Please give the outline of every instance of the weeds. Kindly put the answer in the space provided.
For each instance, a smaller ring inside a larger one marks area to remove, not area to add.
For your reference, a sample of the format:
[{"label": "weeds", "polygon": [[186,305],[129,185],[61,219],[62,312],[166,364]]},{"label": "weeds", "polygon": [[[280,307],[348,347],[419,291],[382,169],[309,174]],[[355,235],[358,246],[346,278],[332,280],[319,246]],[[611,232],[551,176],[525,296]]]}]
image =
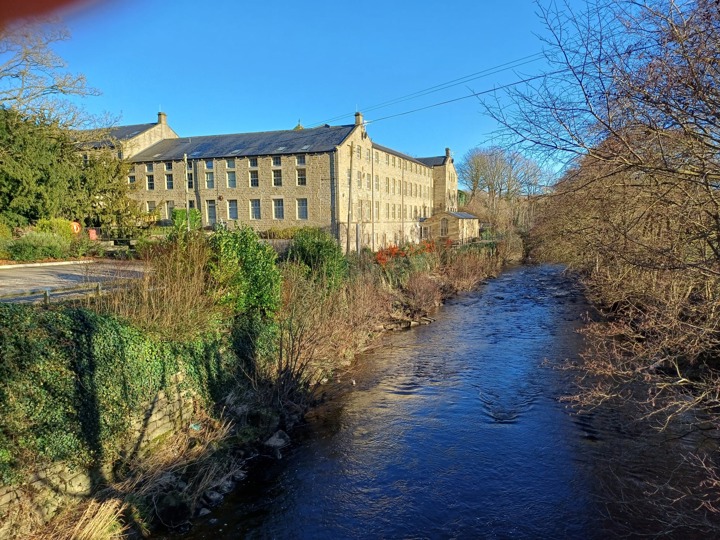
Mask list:
[{"label": "weeds", "polygon": [[90,307],[100,313],[122,318],[147,331],[177,340],[186,340],[217,328],[224,311],[216,306],[209,294],[206,269],[210,258],[210,252],[204,238],[192,235],[186,242],[168,242],[149,247],[142,261],[143,269],[141,278],[125,280],[122,286],[98,298],[88,300]]}]

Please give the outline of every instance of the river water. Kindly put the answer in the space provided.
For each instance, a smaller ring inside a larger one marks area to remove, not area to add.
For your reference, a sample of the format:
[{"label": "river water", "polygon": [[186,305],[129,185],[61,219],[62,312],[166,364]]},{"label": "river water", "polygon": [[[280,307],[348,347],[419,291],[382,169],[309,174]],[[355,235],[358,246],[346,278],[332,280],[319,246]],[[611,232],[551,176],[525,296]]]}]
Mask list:
[{"label": "river water", "polygon": [[[697,435],[659,434],[634,420],[629,410],[606,408],[579,416],[559,398],[572,392],[572,374],[557,367],[576,358],[583,344],[577,332],[588,309],[581,293],[558,266],[534,266],[513,268],[475,292],[454,299],[438,312],[436,323],[385,337],[377,349],[359,358],[354,369],[329,388],[332,398],[312,412],[307,423],[293,433],[293,443],[280,461],[267,460],[254,469],[247,482],[210,516],[218,521],[201,523],[187,537],[195,539],[266,538],[585,538],[630,537],[663,534],[673,538],[707,537],[717,531],[702,512],[685,509],[677,515],[658,504],[648,485],[659,484],[677,494],[695,482],[681,455],[701,443]],[[687,526],[687,521],[702,525],[699,530]]]}]

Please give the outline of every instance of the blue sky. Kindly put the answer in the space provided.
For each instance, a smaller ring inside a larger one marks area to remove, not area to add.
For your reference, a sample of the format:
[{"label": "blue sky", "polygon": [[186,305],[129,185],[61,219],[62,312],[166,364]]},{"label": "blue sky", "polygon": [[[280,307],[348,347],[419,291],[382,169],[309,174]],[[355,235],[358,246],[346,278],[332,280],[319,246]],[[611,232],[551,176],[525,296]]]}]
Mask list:
[{"label": "blue sky", "polygon": [[364,112],[372,140],[414,156],[442,155],[447,145],[458,159],[473,146],[488,145],[496,125],[484,115],[475,97],[393,118],[383,118],[492,88],[542,71],[541,60],[372,111],[370,107],[541,52],[543,46],[537,35],[545,32],[531,0],[366,1],[362,2],[286,1],[108,0],[73,8],[60,15],[73,37],[55,48],[73,71],[86,74],[89,83],[103,94],[83,101],[91,113],[118,115],[120,125],[153,122],[160,107],[168,116],[168,122],[182,136],[290,129],[299,121],[306,127],[319,123],[352,124],[355,110]]}]

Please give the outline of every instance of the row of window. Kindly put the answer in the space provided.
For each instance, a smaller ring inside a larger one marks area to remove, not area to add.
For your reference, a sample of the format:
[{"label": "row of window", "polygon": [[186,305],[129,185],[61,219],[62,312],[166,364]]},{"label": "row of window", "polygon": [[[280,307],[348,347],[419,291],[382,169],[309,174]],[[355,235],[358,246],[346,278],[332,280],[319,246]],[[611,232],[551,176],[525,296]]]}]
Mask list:
[{"label": "row of window", "polygon": [[[295,182],[297,186],[307,186],[307,176],[306,169],[296,169],[296,175]],[[228,171],[225,173],[226,179],[225,183],[227,188],[237,188],[237,177],[235,171]],[[280,188],[283,184],[283,177],[282,170],[272,170],[272,185]],[[249,173],[248,183],[249,187],[260,187],[258,171],[252,169]],[[215,188],[215,172],[205,172],[205,187],[210,190]],[[148,174],[146,177],[146,189],[152,191],[156,189],[155,174]],[[164,174],[165,189],[170,190],[174,189],[174,178],[173,174]],[[188,189],[194,189],[194,178],[193,173],[187,173],[187,183]],[[130,175],[127,182],[132,185],[136,184],[136,179],[135,175]]]},{"label": "row of window", "polygon": [[[308,203],[308,198],[297,198],[295,202],[296,219],[301,220],[309,220]],[[280,220],[285,219],[285,201],[281,198],[272,199],[272,213],[273,219]],[[252,220],[258,220],[262,219],[261,199],[249,199],[249,218]],[[238,205],[238,200],[228,200],[226,209],[228,220],[239,220]],[[217,207],[215,199],[205,201],[208,222],[215,223],[217,217]],[[170,220],[175,205],[174,201],[169,201],[165,203],[166,218]],[[150,214],[156,210],[156,202],[152,201],[147,201],[147,210]],[[191,208],[194,208],[194,201],[189,201]]]},{"label": "row of window", "polygon": [[[197,162],[199,163],[203,163],[206,170],[213,170],[215,167],[215,160],[210,159]],[[226,169],[236,169],[236,159],[232,158],[224,159]],[[299,155],[294,156],[296,165],[301,166],[305,166],[306,162],[306,155]],[[282,163],[282,156],[272,156],[272,167],[280,167]],[[258,158],[247,158],[249,168],[258,168]],[[145,163],[145,173],[154,173],[154,163]],[[163,162],[164,171],[173,171],[173,162]],[[188,160],[188,169],[191,170],[193,166],[193,162]]]},{"label": "row of window", "polygon": [[[396,167],[425,176],[431,176],[430,169],[418,163],[403,159],[387,153],[385,153],[385,164],[389,166]],[[356,148],[356,154],[358,159],[362,159],[363,155],[363,149],[359,144]],[[369,163],[371,160],[371,149],[365,149],[365,160]],[[380,151],[374,151],[374,160],[378,165],[380,162]]]},{"label": "row of window", "polygon": [[[425,206],[419,206],[385,203],[385,220],[410,219],[417,219],[423,217],[428,217],[429,207]],[[366,200],[357,202],[355,220],[378,220],[382,218],[380,214],[380,205],[379,201],[374,201],[374,208],[371,204],[371,201]],[[373,208],[373,213],[370,212]]]},{"label": "row of window", "polygon": [[[386,176],[385,181],[385,194],[402,195],[410,197],[430,198],[431,194],[431,190],[429,186],[424,186],[421,184],[398,180]],[[372,184],[372,175],[361,171],[357,171],[357,189],[362,189],[371,190]],[[374,182],[374,192],[380,192],[380,179],[379,175],[375,175]],[[351,181],[351,170],[347,169],[348,187]]]}]

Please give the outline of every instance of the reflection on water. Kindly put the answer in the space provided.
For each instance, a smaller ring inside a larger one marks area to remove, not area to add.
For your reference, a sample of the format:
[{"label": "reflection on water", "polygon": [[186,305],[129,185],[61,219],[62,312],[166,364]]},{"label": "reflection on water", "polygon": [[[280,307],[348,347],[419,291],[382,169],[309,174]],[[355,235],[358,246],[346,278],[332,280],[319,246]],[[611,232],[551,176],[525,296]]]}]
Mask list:
[{"label": "reflection on water", "polygon": [[625,417],[622,411],[599,410],[590,415],[575,415],[557,399],[572,389],[568,373],[552,366],[576,355],[582,343],[576,331],[587,308],[580,294],[556,266],[521,267],[508,271],[479,291],[453,300],[439,313],[437,323],[386,337],[381,347],[360,358],[356,369],[346,377],[357,382],[311,414],[307,424],[294,434],[295,443],[282,461],[263,464],[216,515],[220,525],[199,525],[190,538],[597,538],[672,530],[672,537],[687,537],[693,533],[667,526],[665,512],[652,506],[642,481],[682,476],[677,449]]}]

